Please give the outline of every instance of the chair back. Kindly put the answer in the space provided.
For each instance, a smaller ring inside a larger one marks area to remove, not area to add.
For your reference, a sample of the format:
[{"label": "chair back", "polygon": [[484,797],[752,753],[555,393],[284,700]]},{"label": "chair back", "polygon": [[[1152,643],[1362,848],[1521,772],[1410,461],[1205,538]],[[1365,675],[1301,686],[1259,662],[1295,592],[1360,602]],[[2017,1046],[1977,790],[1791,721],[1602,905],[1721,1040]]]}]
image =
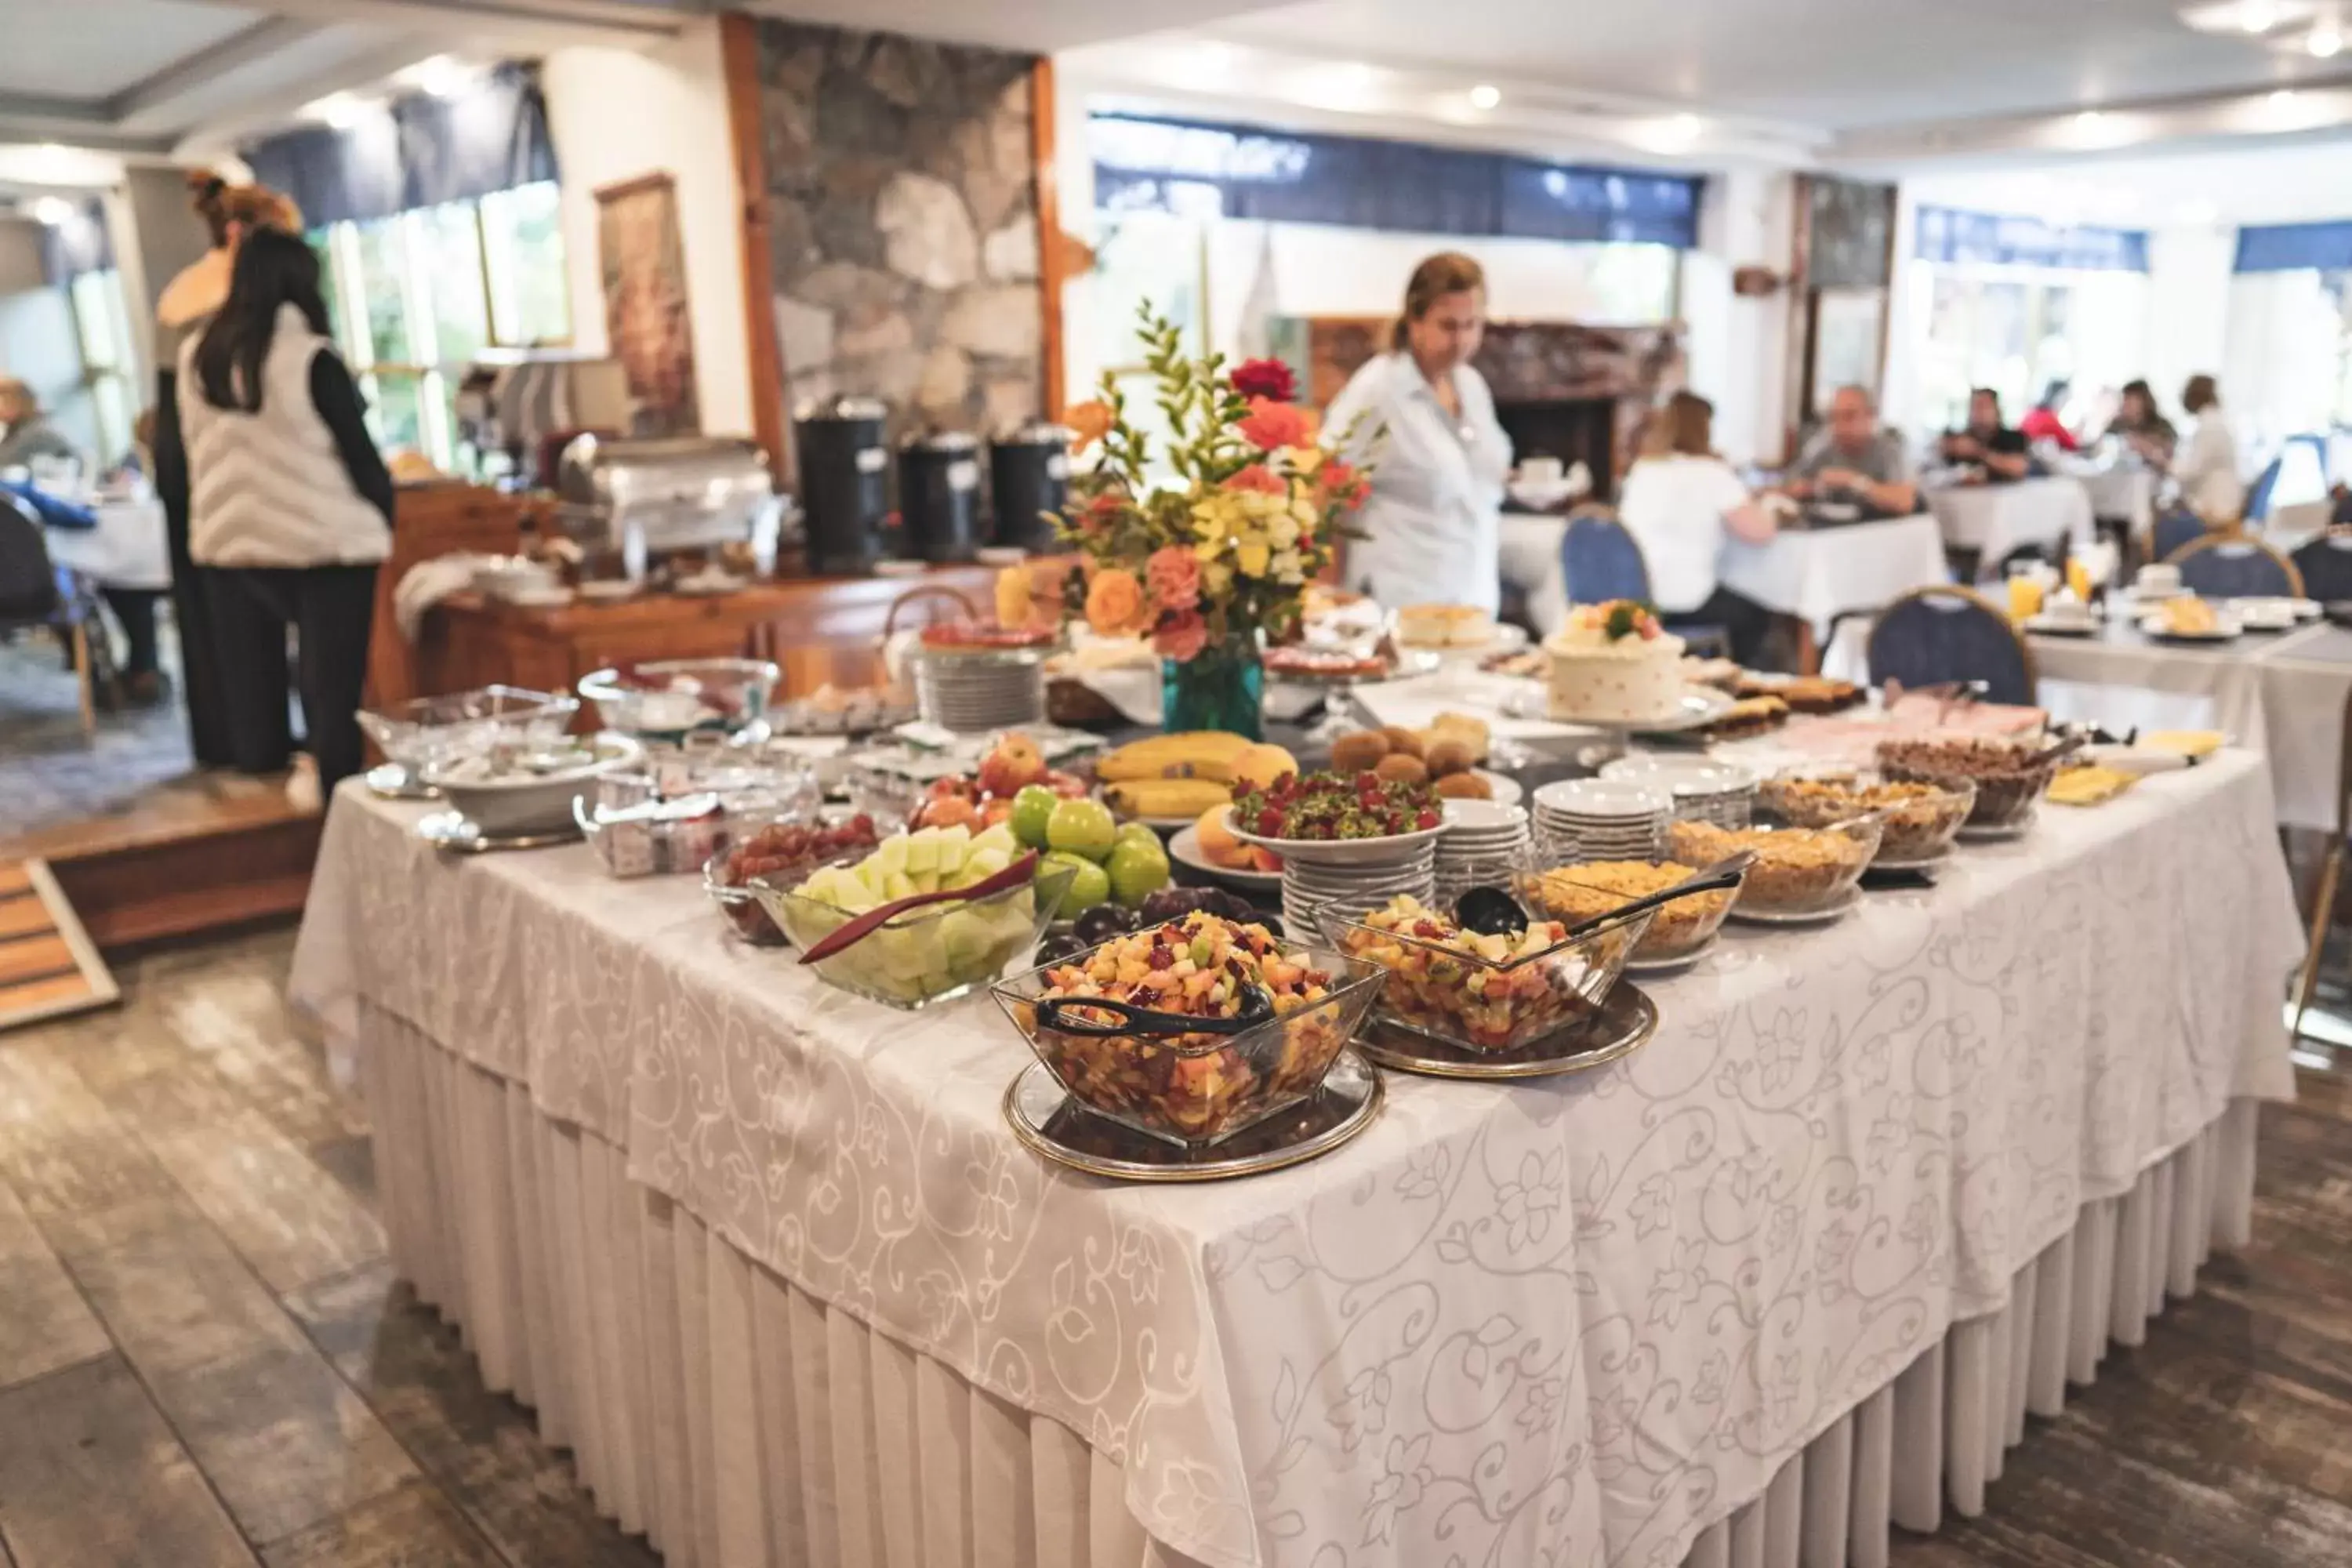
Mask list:
[{"label": "chair back", "polygon": [[1589,512],[1571,517],[1563,534],[1562,552],[1567,595],[1571,604],[1598,604],[1618,599],[1650,600],[1650,578],[1639,543],[1622,523],[1607,514]]},{"label": "chair back", "polygon": [[2303,580],[2294,563],[2273,548],[2259,541],[2242,536],[2216,534],[2195,541],[2166,559],[2179,567],[2184,588],[2208,597],[2303,596]]},{"label": "chair back", "polygon": [[2324,603],[2352,600],[2352,529],[2339,528],[2308,541],[2295,550],[2291,558],[2303,581],[2305,595]]},{"label": "chair back", "polygon": [[2159,562],[2167,560],[2184,547],[2203,537],[2207,531],[2205,525],[2196,514],[2184,507],[2178,507],[2157,515],[2153,521],[2151,542],[2152,558]]},{"label": "chair back", "polygon": [[2246,492],[2241,513],[2242,521],[2257,522],[2266,519],[2270,510],[2272,495],[2277,486],[2283,464],[2281,458],[2273,458],[2263,470]]},{"label": "chair back", "polygon": [[37,513],[27,502],[12,492],[0,491],[0,624],[46,623],[59,604],[58,580]]},{"label": "chair back", "polygon": [[2035,701],[2036,678],[2030,651],[2004,615],[1974,591],[1956,586],[1929,586],[1906,593],[1881,613],[1869,636],[1866,654],[1871,681],[1878,684],[1891,679],[1910,689],[1954,681],[1983,681],[1990,701],[2031,706]]}]

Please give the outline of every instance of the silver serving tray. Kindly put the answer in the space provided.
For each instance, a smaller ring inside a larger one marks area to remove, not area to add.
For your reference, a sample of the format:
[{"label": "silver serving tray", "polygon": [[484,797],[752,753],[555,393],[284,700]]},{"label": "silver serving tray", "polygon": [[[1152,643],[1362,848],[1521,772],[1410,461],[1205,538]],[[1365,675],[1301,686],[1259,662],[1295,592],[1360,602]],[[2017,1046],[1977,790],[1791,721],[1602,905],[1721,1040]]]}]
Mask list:
[{"label": "silver serving tray", "polygon": [[1189,1148],[1135,1131],[1088,1110],[1070,1099],[1042,1063],[1033,1062],[1007,1087],[1003,1112],[1017,1141],[1048,1161],[1091,1174],[1136,1183],[1194,1183],[1258,1174],[1309,1161],[1352,1140],[1378,1117],[1385,1098],[1380,1077],[1352,1049],[1343,1050],[1318,1091],[1305,1101],[1214,1144]]},{"label": "silver serving tray", "polygon": [[450,853],[470,854],[544,847],[580,842],[583,834],[574,823],[558,829],[508,835],[487,835],[461,813],[453,810],[436,813],[420,819],[415,827],[419,837],[437,849]]},{"label": "silver serving tray", "polygon": [[1659,1016],[1654,1001],[1637,986],[1622,981],[1612,988],[1597,1016],[1583,1025],[1564,1029],[1528,1046],[1508,1052],[1480,1052],[1446,1043],[1378,1013],[1353,1047],[1384,1068],[1429,1076],[1474,1079],[1510,1079],[1573,1073],[1603,1066],[1629,1056],[1654,1037]]}]

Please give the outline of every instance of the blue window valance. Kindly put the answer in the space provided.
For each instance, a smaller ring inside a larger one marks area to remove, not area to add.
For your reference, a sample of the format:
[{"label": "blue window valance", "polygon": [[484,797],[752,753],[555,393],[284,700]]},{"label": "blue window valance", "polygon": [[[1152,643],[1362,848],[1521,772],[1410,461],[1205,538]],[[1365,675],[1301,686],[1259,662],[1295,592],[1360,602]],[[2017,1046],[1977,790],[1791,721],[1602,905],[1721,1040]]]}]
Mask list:
[{"label": "blue window valance", "polygon": [[1679,174],[1550,163],[1517,156],[1377,140],[1118,115],[1096,115],[1088,122],[1097,206],[1107,211],[1151,210],[1244,219],[1326,224],[1397,231],[1694,246],[1701,181]]},{"label": "blue window valance", "polygon": [[2329,271],[2352,269],[2352,220],[2305,224],[2243,226],[2239,231],[2234,272],[2253,273],[2308,269]]},{"label": "blue window valance", "polygon": [[2147,237],[2145,231],[2087,226],[2057,226],[2033,217],[1979,213],[1922,205],[1916,211],[1915,255],[1920,259],[1946,263],[1985,263],[2084,270],[2147,271]]},{"label": "blue window valance", "polygon": [[282,133],[241,151],[256,179],[293,197],[310,226],[346,220],[366,221],[557,177],[557,165],[535,73],[524,67],[505,66],[464,91],[446,97],[418,93],[363,113],[347,129],[314,126]]}]

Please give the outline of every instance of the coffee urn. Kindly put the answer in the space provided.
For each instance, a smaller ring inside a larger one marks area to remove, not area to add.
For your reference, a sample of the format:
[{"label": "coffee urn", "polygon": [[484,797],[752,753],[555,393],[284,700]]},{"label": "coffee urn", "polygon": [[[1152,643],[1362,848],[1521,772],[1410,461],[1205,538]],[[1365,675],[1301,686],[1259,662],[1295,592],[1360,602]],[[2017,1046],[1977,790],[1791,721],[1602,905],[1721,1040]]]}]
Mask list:
[{"label": "coffee urn", "polygon": [[810,571],[819,575],[867,574],[882,552],[882,533],[888,509],[888,449],[884,438],[886,406],[875,399],[845,395],[826,404],[803,406],[796,419],[795,442]]},{"label": "coffee urn", "polygon": [[1039,552],[1055,548],[1057,539],[1048,515],[1058,518],[1066,504],[1069,447],[1074,435],[1067,427],[1046,421],[1033,421],[998,436],[992,444],[990,460],[993,544]]},{"label": "coffee urn", "polygon": [[935,563],[970,562],[980,543],[980,466],[978,439],[968,433],[944,431],[910,438],[900,450],[899,508],[904,535],[903,554]]}]

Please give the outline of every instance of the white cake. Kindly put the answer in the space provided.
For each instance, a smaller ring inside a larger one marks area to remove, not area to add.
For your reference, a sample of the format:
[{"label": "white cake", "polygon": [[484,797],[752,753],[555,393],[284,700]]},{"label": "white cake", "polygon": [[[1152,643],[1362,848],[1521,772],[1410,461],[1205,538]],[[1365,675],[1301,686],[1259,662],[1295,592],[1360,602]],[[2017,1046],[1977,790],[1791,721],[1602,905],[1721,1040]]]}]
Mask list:
[{"label": "white cake", "polygon": [[1553,720],[1570,722],[1637,724],[1668,720],[1680,710],[1684,687],[1681,671],[1684,640],[1663,631],[1644,609],[1621,603],[1578,607],[1569,625],[1544,643],[1549,667],[1549,713]]}]

